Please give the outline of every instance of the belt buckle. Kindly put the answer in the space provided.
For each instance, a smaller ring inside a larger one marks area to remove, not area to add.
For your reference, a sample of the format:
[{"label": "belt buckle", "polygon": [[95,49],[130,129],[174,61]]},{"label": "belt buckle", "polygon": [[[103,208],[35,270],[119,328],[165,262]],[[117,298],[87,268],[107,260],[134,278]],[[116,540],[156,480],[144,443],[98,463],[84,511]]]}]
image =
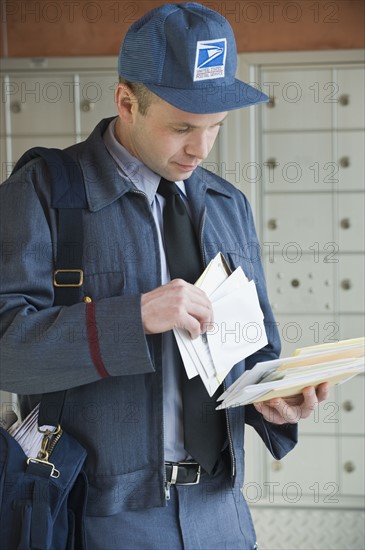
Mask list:
[{"label": "belt buckle", "polygon": [[[196,463],[189,461],[176,463],[170,462],[164,463],[171,466],[172,468],[170,481],[165,481],[165,499],[170,501],[170,489],[171,485],[195,485],[200,482],[201,472],[201,465],[195,462]],[[179,465],[191,465],[193,464],[198,467],[197,470],[196,478],[194,482],[186,483],[177,483],[178,471]]]},{"label": "belt buckle", "polygon": [[195,465],[198,467],[197,470],[196,480],[194,482],[186,483],[183,484],[187,486],[199,484],[201,475],[201,466],[200,464],[196,462],[187,461],[183,461],[178,463],[178,465],[183,465],[181,466],[188,465]]}]

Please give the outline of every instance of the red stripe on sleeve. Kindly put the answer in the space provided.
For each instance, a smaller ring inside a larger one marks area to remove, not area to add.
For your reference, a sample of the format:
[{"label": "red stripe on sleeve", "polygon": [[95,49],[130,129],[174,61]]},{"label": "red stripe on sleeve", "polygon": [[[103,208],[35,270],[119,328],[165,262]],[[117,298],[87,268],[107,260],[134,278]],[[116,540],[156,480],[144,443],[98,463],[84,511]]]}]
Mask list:
[{"label": "red stripe on sleeve", "polygon": [[101,378],[105,378],[110,376],[105,367],[102,359],[99,344],[98,332],[96,323],[95,308],[95,304],[96,303],[92,302],[86,305],[86,315],[87,335],[90,353],[92,359],[95,367]]}]

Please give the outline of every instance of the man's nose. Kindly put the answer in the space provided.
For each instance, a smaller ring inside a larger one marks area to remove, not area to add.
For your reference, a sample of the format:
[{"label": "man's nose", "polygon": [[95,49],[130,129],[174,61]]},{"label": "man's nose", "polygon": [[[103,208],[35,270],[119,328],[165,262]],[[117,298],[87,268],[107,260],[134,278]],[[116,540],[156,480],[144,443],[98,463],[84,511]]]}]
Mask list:
[{"label": "man's nose", "polygon": [[210,151],[210,143],[207,137],[204,133],[189,136],[190,138],[185,148],[185,152],[190,156],[192,156],[202,160],[207,157]]}]

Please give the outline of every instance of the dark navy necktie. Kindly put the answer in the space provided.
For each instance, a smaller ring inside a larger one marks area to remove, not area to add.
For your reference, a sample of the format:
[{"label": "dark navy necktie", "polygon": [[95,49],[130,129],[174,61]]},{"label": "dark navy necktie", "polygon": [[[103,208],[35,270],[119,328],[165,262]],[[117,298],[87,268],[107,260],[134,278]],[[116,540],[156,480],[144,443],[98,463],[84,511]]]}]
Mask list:
[{"label": "dark navy necktie", "polygon": [[[175,360],[181,365],[184,433],[184,445],[186,450],[202,467],[206,472],[211,473],[218,459],[225,440],[226,433],[224,415],[223,411],[216,411],[216,398],[220,390],[210,398],[199,375],[189,380],[186,374],[176,342],[174,342]],[[188,213],[175,183],[162,178],[159,185],[157,192],[165,198],[166,202],[163,212],[163,225],[166,257],[171,279],[181,278],[190,283],[194,283],[204,270],[197,237]]]}]

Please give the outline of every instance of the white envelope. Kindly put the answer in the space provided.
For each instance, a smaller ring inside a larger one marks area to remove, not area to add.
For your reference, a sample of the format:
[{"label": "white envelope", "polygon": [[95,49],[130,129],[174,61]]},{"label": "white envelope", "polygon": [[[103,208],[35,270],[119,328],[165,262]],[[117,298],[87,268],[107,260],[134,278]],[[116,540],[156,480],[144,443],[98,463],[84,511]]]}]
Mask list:
[{"label": "white envelope", "polygon": [[266,345],[267,341],[266,333],[263,322],[263,314],[261,310],[254,281],[248,281],[241,268],[237,269],[230,275],[224,257],[219,253],[210,263],[196,284],[208,294],[212,302],[214,321],[207,329],[206,335],[193,340],[187,331],[176,329],[174,331],[177,342],[188,377],[200,375],[209,395],[213,395],[231,369],[236,363],[252,354]]},{"label": "white envelope", "polygon": [[266,345],[268,341],[263,321],[263,316],[260,306],[256,288],[254,281],[248,282],[241,268],[238,268],[219,288],[211,297],[214,314],[214,324],[207,333],[207,338],[217,375],[219,377],[241,360],[251,355]]}]

